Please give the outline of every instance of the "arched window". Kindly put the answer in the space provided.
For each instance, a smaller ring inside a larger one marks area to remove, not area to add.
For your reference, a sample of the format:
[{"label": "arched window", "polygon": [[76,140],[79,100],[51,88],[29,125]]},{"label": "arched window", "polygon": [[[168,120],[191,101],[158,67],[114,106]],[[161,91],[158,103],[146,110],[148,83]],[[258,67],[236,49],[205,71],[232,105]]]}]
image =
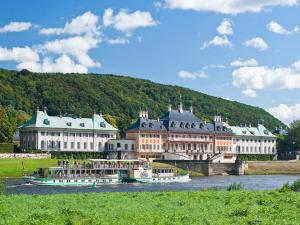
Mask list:
[{"label": "arched window", "polygon": [[98,144],[98,149],[99,151],[102,150],[102,143],[100,141]]},{"label": "arched window", "polygon": [[181,129],[182,128],[184,128],[184,123],[182,121],[180,124]]},{"label": "arched window", "polygon": [[185,127],[188,128],[190,128],[190,124],[188,123],[186,123]]}]

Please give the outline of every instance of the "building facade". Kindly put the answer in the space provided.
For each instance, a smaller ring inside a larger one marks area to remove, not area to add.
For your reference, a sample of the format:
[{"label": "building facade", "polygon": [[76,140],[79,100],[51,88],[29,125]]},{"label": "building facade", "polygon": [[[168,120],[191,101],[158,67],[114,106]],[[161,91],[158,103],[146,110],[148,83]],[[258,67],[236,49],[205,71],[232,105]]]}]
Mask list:
[{"label": "building facade", "polygon": [[116,138],[118,130],[112,126],[100,115],[94,114],[92,118],[75,118],[67,116],[49,116],[46,111],[41,111],[37,110],[33,117],[19,128],[20,136],[20,145],[22,150],[25,151],[29,149],[35,150],[50,151],[83,152],[101,152],[106,149],[108,140]]},{"label": "building facade", "polygon": [[184,110],[181,103],[177,109],[173,111],[170,105],[168,111],[163,117],[156,120],[150,119],[149,120],[147,111],[142,111],[136,123],[128,130],[126,135],[127,139],[136,140],[136,152],[137,158],[144,160],[165,159],[205,160],[218,154],[224,154],[228,157],[235,157],[232,146],[233,133],[222,124],[220,118],[216,117],[213,123],[207,123],[194,115],[192,107],[188,110]]},{"label": "building facade", "polygon": [[263,124],[258,124],[257,127],[249,126],[231,126],[226,123],[223,124],[228,128],[232,130],[235,134],[233,141],[233,147],[236,154],[256,154],[273,155],[277,155],[276,142],[277,137],[268,130],[267,130]]}]

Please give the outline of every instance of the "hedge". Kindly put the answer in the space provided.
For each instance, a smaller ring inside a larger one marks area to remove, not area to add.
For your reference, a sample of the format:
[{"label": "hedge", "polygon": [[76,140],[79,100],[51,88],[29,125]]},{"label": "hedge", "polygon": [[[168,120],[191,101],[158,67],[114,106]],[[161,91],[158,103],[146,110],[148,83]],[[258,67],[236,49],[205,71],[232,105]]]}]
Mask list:
[{"label": "hedge", "polygon": [[0,143],[0,153],[13,153],[14,151],[14,144],[12,143]]},{"label": "hedge", "polygon": [[106,158],[106,157],[105,153],[99,152],[51,152],[51,158],[56,159],[97,159]]},{"label": "hedge", "polygon": [[274,155],[270,155],[254,154],[240,154],[242,155],[238,155],[238,159],[240,160],[247,161],[272,161],[274,159]]}]

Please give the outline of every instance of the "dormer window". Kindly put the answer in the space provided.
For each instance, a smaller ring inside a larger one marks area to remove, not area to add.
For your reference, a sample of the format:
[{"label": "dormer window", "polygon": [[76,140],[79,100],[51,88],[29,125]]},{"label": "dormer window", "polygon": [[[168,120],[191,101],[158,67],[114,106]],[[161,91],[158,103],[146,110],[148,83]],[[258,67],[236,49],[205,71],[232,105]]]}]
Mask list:
[{"label": "dormer window", "polygon": [[266,130],[264,130],[264,134],[268,135],[270,133]]},{"label": "dormer window", "polygon": [[150,123],[149,126],[151,128],[153,128],[154,124],[153,126],[153,123]]},{"label": "dormer window", "polygon": [[72,126],[72,123],[71,122],[67,122],[66,126],[67,125],[68,126]]},{"label": "dormer window", "polygon": [[246,131],[242,131],[243,134],[246,134]]},{"label": "dormer window", "polygon": [[184,128],[184,123],[182,121],[180,124],[181,129],[182,128]]},{"label": "dormer window", "polygon": [[106,128],[104,127],[106,127],[106,123],[104,122],[100,122],[100,127]]},{"label": "dormer window", "polygon": [[188,123],[186,123],[185,127],[188,128],[190,128],[190,124]]},{"label": "dormer window", "polygon": [[199,127],[201,130],[204,126],[203,123],[200,123]]},{"label": "dormer window", "polygon": [[196,124],[194,123],[192,123],[191,128],[195,128],[196,126]]},{"label": "dormer window", "polygon": [[44,121],[43,121],[45,125],[50,125],[50,121],[48,119],[44,119]]},{"label": "dormer window", "polygon": [[223,131],[226,131],[226,127],[223,127]]},{"label": "dormer window", "polygon": [[146,127],[146,123],[144,121],[142,124],[142,127]]},{"label": "dormer window", "polygon": [[175,127],[176,123],[175,125],[175,122],[172,122],[171,125],[171,127]]},{"label": "dormer window", "polygon": [[80,123],[81,128],[82,127],[85,127],[85,123]]}]

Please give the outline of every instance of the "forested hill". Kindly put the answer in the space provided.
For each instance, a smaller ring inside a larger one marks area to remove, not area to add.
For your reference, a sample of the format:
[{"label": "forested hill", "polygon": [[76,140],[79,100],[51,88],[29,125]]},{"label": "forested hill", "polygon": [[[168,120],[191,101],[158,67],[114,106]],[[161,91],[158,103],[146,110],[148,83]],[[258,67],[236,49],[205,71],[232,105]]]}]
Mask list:
[{"label": "forested hill", "polygon": [[185,88],[171,85],[164,85],[145,80],[122,76],[90,74],[67,74],[49,73],[45,74],[33,73],[26,70],[18,72],[1,69],[0,72],[0,105],[6,107],[11,106],[17,110],[22,110],[29,114],[33,113],[38,106],[41,109],[46,106],[50,115],[56,115],[62,113],[73,114],[79,116],[91,116],[94,111],[99,112],[108,113],[116,118],[118,126],[122,130],[127,128],[133,119],[137,118],[138,113],[141,108],[149,110],[150,117],[155,118],[162,116],[167,109],[169,102],[175,107],[177,107],[180,94],[186,109],[192,103],[195,114],[203,119],[211,120],[217,112],[224,118],[227,118],[230,124],[234,125],[245,124],[245,123],[255,125],[258,119],[263,119],[266,125],[269,129],[273,129],[277,126],[283,126],[282,123],[264,110],[260,108],[211,96]]}]

